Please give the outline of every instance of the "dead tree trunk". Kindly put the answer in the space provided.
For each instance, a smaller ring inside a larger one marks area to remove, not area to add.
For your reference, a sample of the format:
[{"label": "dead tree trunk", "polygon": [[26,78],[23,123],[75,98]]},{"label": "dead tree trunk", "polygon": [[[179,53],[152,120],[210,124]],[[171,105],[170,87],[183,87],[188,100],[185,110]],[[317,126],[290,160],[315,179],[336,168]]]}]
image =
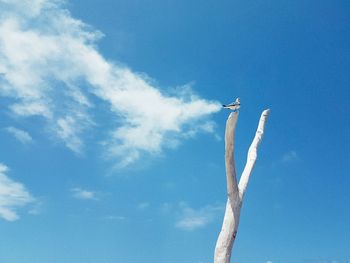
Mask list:
[{"label": "dead tree trunk", "polygon": [[240,216],[240,212],[244,195],[253,169],[257,158],[257,150],[262,138],[266,121],[269,114],[269,110],[264,110],[261,115],[258,127],[252,143],[248,151],[247,161],[238,185],[237,183],[234,158],[234,134],[238,116],[238,111],[234,112],[230,114],[226,123],[225,140],[225,163],[226,167],[227,189],[228,198],[222,227],[216,245],[214,259],[214,263],[229,263],[230,261],[233,244],[236,237]]}]

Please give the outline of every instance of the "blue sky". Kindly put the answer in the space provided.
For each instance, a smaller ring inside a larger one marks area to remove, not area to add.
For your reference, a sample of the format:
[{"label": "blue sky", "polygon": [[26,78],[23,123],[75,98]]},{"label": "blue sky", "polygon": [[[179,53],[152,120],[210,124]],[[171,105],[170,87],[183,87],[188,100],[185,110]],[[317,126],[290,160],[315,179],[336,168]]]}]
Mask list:
[{"label": "blue sky", "polygon": [[0,263],[119,262],[205,263],[212,262],[215,243],[221,227],[226,199],[223,133],[228,112],[221,109],[221,104],[231,102],[239,95],[242,103],[237,129],[235,154],[237,170],[241,171],[262,110],[270,107],[271,113],[254,171],[245,197],[237,239],[234,246],[232,261],[239,263],[350,263],[350,206],[349,147],[350,121],[349,106],[350,62],[350,3],[346,1],[183,1],[135,1],[100,1],[0,0]]}]

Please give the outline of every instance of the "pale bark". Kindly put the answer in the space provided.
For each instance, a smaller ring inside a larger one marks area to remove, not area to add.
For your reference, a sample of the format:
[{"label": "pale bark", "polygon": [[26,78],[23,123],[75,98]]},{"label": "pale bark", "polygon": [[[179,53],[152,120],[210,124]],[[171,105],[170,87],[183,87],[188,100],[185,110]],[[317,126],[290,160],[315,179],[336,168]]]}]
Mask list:
[{"label": "pale bark", "polygon": [[264,129],[266,121],[269,115],[270,111],[269,109],[263,111],[261,115],[256,133],[252,143],[248,150],[247,161],[245,167],[243,171],[240,179],[238,189],[239,187],[239,194],[241,198],[242,199],[243,199],[249,180],[250,176],[255,165],[255,164],[257,157],[257,150],[260,143],[262,139],[264,133]]},{"label": "pale bark", "polygon": [[225,140],[225,159],[227,183],[227,190],[228,198],[222,227],[216,245],[214,259],[214,263],[229,263],[231,256],[233,244],[236,237],[240,216],[240,212],[244,195],[253,169],[257,158],[257,150],[262,138],[266,121],[269,114],[269,110],[264,110],[260,118],[259,124],[254,138],[248,152],[247,162],[238,185],[236,177],[234,157],[234,133],[238,117],[238,113],[237,111],[230,114],[226,123]]},{"label": "pale bark", "polygon": [[236,196],[235,196],[238,192],[238,187],[237,183],[235,167],[234,163],[234,137],[235,129],[238,117],[238,111],[237,111],[230,114],[226,123],[225,140],[225,164],[226,168],[227,188],[228,197],[229,199],[231,204],[233,204],[234,200],[236,200]]}]

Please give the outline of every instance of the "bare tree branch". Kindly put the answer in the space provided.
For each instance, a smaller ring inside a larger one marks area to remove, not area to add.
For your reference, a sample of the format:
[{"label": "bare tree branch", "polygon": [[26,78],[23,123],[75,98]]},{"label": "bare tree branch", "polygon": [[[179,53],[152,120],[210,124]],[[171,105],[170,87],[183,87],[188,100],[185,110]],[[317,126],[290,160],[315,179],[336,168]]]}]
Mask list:
[{"label": "bare tree branch", "polygon": [[252,143],[248,151],[247,160],[246,164],[240,179],[238,189],[239,187],[239,193],[241,201],[242,201],[249,181],[250,176],[255,165],[257,157],[257,150],[260,143],[262,139],[264,132],[265,124],[270,112],[270,110],[268,109],[263,111],[261,115],[256,133]]},{"label": "bare tree branch", "polygon": [[261,141],[264,131],[265,124],[270,111],[268,110],[264,110],[260,118],[259,124],[254,138],[248,152],[247,162],[243,172],[238,187],[237,184],[234,157],[234,133],[238,117],[238,113],[237,111],[230,114],[226,123],[225,140],[225,163],[226,167],[227,189],[228,198],[223,223],[215,248],[214,263],[230,263],[233,244],[236,237],[238,227],[240,218],[240,214],[243,198],[248,184],[249,178],[251,174],[257,158],[257,149]]},{"label": "bare tree branch", "polygon": [[226,123],[225,140],[225,161],[226,171],[227,185],[227,189],[228,197],[232,206],[234,205],[234,201],[238,199],[235,195],[239,194],[238,193],[238,186],[236,176],[234,157],[234,137],[235,129],[238,118],[238,111],[234,112],[232,112],[229,116]]},{"label": "bare tree branch", "polygon": [[236,176],[234,157],[234,134],[236,125],[238,118],[238,111],[237,111],[230,114],[228,118],[226,123],[225,140],[225,164],[226,168],[227,188],[228,199],[227,201],[225,213],[224,220],[221,231],[218,238],[215,250],[214,262],[227,263],[231,260],[230,259],[233,243],[236,235],[239,217],[237,213],[239,211],[235,208],[241,206],[236,202],[240,202],[239,198],[239,194]]}]

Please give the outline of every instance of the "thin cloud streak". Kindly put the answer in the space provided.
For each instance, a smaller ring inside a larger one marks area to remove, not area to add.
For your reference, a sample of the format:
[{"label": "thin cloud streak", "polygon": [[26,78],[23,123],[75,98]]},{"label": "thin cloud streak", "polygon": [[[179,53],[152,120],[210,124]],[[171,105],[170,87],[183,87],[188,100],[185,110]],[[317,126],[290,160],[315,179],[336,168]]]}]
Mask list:
[{"label": "thin cloud streak", "polygon": [[16,139],[23,144],[28,144],[33,142],[33,140],[29,133],[23,130],[10,126],[11,127],[7,127],[5,130],[12,135]]},{"label": "thin cloud streak", "polygon": [[9,170],[7,166],[1,163],[0,164],[0,217],[8,221],[14,221],[19,219],[19,216],[17,212],[17,209],[24,206],[34,202],[35,200],[25,187],[24,185],[9,178],[7,174]]},{"label": "thin cloud streak", "polygon": [[137,209],[139,210],[143,210],[141,211],[148,209],[150,207],[150,203],[146,202],[141,202],[143,203],[139,203],[137,206]]},{"label": "thin cloud streak", "polygon": [[97,200],[96,192],[80,188],[76,187],[78,188],[72,188],[71,191],[73,197],[77,199],[84,200]]},{"label": "thin cloud streak", "polygon": [[110,112],[106,112],[105,116],[111,116],[114,123],[119,122],[109,133],[109,137],[103,139],[106,155],[115,160],[118,167],[125,167],[137,161],[142,154],[159,154],[165,149],[178,145],[183,139],[194,136],[199,132],[214,133],[213,124],[207,117],[220,110],[220,103],[205,100],[195,95],[187,86],[175,96],[166,95],[146,74],[135,73],[127,67],[105,59],[95,46],[102,35],[81,21],[72,17],[59,1],[38,0],[34,1],[8,1],[0,0],[0,7],[3,14],[0,19],[0,95],[12,98],[12,102],[7,106],[14,114],[22,117],[39,116],[46,120],[53,134],[71,150],[77,153],[84,152],[84,135],[94,127],[95,121],[93,111],[96,101],[109,105]]},{"label": "thin cloud streak", "polygon": [[175,225],[177,228],[188,231],[199,229],[204,227],[210,223],[215,219],[217,215],[221,215],[220,212],[224,210],[224,206],[220,205],[208,205],[201,208],[197,209],[192,208],[185,203],[180,203],[180,216],[177,221]]}]

